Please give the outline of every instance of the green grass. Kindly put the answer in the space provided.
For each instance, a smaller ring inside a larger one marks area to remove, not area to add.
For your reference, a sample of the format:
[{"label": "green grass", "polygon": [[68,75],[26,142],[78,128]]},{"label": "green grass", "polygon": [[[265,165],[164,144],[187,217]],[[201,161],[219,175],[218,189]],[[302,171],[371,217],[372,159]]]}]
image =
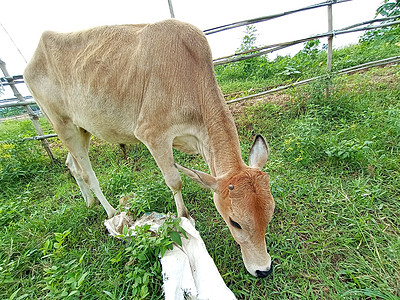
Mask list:
[{"label": "green grass", "polygon": [[[304,48],[293,56],[279,56],[272,61],[266,56],[258,57],[234,63],[217,66],[215,69],[219,83],[223,92],[227,94],[235,92],[242,92],[242,95],[252,94],[262,90],[295,82],[326,74],[327,60],[326,45],[324,45],[318,40],[313,40],[304,44]],[[360,43],[340,49],[333,49],[332,70],[337,71],[369,62],[400,55],[400,26],[387,29],[368,32],[360,39]]]},{"label": "green grass", "polygon": [[[266,234],[267,247],[274,260],[274,275],[265,279],[256,279],[247,273],[242,262],[240,251],[214,206],[211,194],[184,177],[183,196],[209,251],[226,283],[239,299],[400,299],[400,67],[395,66],[332,79],[332,93],[330,99],[325,99],[323,82],[288,91],[289,100],[276,102],[260,101],[235,111],[234,116],[242,144],[243,156],[247,156],[254,135],[260,133],[268,140],[271,148],[271,158],[265,169],[270,174],[272,191],[276,202],[276,211]],[[0,123],[1,140],[10,140],[0,145],[0,299],[139,299],[137,288],[148,287],[148,299],[162,299],[162,282],[160,265],[150,244],[143,239],[130,244],[107,236],[103,222],[106,216],[102,208],[87,209],[76,184],[63,165],[52,165],[38,142],[18,142],[21,136],[35,135],[29,121],[17,122]],[[124,160],[119,147],[93,139],[90,154],[93,166],[106,196],[115,207],[120,197],[134,193],[134,211],[138,215],[145,211],[176,212],[173,198],[151,156],[143,145],[128,146],[128,161]],[[197,156],[192,157],[175,152],[177,161],[187,166],[205,170],[207,165]],[[57,159],[63,162],[67,153],[56,138],[51,143]],[[133,251],[144,248],[145,259]]]}]

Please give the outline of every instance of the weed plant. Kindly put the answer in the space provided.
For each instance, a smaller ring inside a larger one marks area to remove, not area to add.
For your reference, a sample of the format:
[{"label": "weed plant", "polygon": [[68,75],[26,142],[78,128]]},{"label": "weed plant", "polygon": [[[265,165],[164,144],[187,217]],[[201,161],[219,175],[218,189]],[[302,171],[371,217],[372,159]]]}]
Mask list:
[{"label": "weed plant", "polygon": [[[330,98],[325,97],[325,83],[321,82],[288,91],[284,101],[260,101],[233,111],[241,142],[243,155],[247,156],[255,134],[261,134],[270,142],[271,156],[265,169],[270,175],[272,192],[276,202],[276,211],[266,234],[267,246],[274,263],[273,276],[258,280],[247,273],[242,262],[240,251],[214,206],[211,193],[200,188],[187,178],[183,178],[183,198],[209,251],[226,283],[239,299],[399,299],[400,295],[400,102],[400,66],[392,66],[332,79]],[[0,299],[163,299],[161,269],[157,256],[168,243],[152,240],[145,228],[138,230],[138,237],[130,242],[108,237],[103,222],[106,216],[102,207],[87,208],[73,179],[63,164],[52,164],[37,141],[20,142],[21,137],[34,134],[29,122],[15,122],[0,123],[0,132],[5,143],[0,143]],[[135,216],[151,211],[176,212],[173,198],[148,150],[142,145],[127,146],[127,161],[118,147],[93,138],[90,151],[91,160],[104,192],[113,206],[117,206],[119,197],[132,196],[132,209]],[[175,151],[175,159],[183,165],[207,172],[207,166],[199,156],[189,156]],[[66,157],[66,150],[56,138],[50,143],[57,159],[62,162]]]}]

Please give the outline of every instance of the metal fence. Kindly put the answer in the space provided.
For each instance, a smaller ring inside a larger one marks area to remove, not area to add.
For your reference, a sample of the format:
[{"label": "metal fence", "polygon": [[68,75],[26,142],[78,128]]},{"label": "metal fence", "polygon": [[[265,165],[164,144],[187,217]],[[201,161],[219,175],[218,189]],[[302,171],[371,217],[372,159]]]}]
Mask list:
[{"label": "metal fence", "polygon": [[[9,87],[11,88],[18,102],[17,102],[19,106],[23,106],[26,111],[30,117],[32,121],[34,127],[38,135],[36,139],[40,139],[44,148],[52,161],[54,161],[54,157],[47,141],[44,137],[43,131],[39,123],[39,117],[37,113],[32,109],[28,103],[30,101],[25,99],[21,94],[17,88],[13,77],[8,73],[5,62],[0,59],[0,68],[4,75]],[[7,104],[2,104],[4,105],[0,107],[5,107],[3,106]]]}]

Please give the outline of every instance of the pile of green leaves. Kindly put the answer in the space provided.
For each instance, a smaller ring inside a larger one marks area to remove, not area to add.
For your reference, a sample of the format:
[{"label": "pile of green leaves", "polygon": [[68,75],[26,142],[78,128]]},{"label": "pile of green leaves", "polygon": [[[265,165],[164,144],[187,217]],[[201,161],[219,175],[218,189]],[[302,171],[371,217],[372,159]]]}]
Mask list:
[{"label": "pile of green leaves", "polygon": [[[180,225],[180,218],[174,218],[168,217],[155,233],[150,230],[151,225],[137,226],[131,229],[124,227],[121,237],[126,243],[126,248],[118,252],[116,257],[110,260],[116,265],[120,263],[124,256],[128,261],[125,265],[126,270],[128,271],[126,283],[131,285],[132,290],[129,297],[142,299],[149,298],[151,290],[150,284],[153,277],[160,273],[160,268],[159,257],[163,257],[167,250],[172,250],[174,243],[182,247],[182,241],[181,234],[187,239],[186,233]],[[111,293],[107,291],[107,295],[113,298]]]}]

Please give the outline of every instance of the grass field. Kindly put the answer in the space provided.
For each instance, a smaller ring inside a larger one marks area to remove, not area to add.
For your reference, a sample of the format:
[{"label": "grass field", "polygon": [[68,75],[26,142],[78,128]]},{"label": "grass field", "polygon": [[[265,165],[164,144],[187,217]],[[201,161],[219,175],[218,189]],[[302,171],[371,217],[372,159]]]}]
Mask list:
[{"label": "grass field", "polygon": [[[243,155],[247,156],[254,135],[260,133],[270,142],[271,158],[265,169],[270,174],[272,191],[276,202],[276,212],[266,234],[267,246],[274,262],[274,274],[266,279],[256,279],[246,272],[241,259],[240,251],[213,205],[211,194],[184,177],[183,196],[209,251],[226,283],[239,299],[400,299],[400,66],[393,66],[332,79],[332,96],[326,100],[322,82],[257,101],[231,106],[240,136]],[[157,258],[157,242],[142,233],[132,242],[123,242],[107,236],[103,223],[106,215],[102,208],[87,209],[76,184],[63,164],[52,165],[38,142],[20,142],[21,137],[33,135],[30,121],[0,123],[0,140],[9,140],[0,144],[0,299],[162,299],[162,282],[160,265]],[[93,165],[105,194],[115,207],[122,196],[136,194],[132,201],[135,215],[148,211],[175,212],[173,198],[147,149],[143,145],[128,146],[128,159],[124,160],[119,147],[93,138],[90,154]],[[176,162],[206,171],[207,167],[201,159],[176,152]],[[50,142],[56,157],[63,163],[67,152],[56,138]],[[51,130],[46,121],[42,121],[47,130]]]}]

